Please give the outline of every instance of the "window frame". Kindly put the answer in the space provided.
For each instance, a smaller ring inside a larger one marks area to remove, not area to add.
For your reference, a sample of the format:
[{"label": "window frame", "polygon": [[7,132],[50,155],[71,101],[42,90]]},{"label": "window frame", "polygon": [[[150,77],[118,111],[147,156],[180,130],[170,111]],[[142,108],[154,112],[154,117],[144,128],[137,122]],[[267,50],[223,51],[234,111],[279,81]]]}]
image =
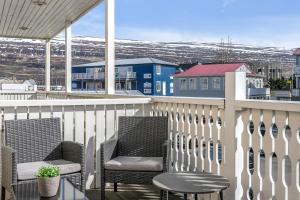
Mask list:
[{"label": "window frame", "polygon": [[161,67],[162,68],[160,64],[157,64],[155,68],[156,74],[157,75],[161,75],[161,69],[162,71]]},{"label": "window frame", "polygon": [[[192,90],[197,90],[197,79],[195,78],[189,78],[189,89]],[[194,81],[193,86],[194,87],[190,87],[192,86],[191,82]]]},{"label": "window frame", "polygon": [[[185,78],[180,78],[179,81],[179,90],[187,90],[187,79]],[[182,87],[182,83],[184,80],[184,84]]]},{"label": "window frame", "polygon": [[[162,89],[161,86],[162,88],[161,81],[156,81],[155,88],[156,92],[161,92],[162,90]],[[159,91],[158,88],[158,84],[159,86]]]},{"label": "window frame", "polygon": [[[221,78],[219,77],[214,77],[212,80],[212,89],[217,90],[221,90]],[[218,80],[219,82],[219,87],[215,87],[215,81]]]},{"label": "window frame", "polygon": [[[209,86],[207,85],[209,84],[208,81],[208,77],[201,77],[200,80],[200,86],[201,90],[208,90]],[[204,83],[203,85],[204,80],[206,80],[206,87],[204,87]]]},{"label": "window frame", "polygon": [[173,94],[174,92],[174,83],[172,82],[170,82],[170,94]]}]

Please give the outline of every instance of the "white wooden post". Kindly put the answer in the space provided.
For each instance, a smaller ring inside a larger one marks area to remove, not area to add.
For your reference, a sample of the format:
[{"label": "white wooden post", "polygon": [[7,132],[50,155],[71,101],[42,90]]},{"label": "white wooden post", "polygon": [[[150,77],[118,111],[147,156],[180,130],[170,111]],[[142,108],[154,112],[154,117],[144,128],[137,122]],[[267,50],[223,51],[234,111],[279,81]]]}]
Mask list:
[{"label": "white wooden post", "polygon": [[71,89],[72,82],[71,78],[72,74],[72,49],[71,51],[72,43],[71,44],[72,40],[71,26],[70,24],[66,24],[65,33],[65,87],[66,93],[70,93],[72,88]]},{"label": "white wooden post", "polygon": [[50,62],[51,52],[51,48],[50,44],[51,46],[50,40],[47,40],[46,42],[45,59],[45,88],[48,93],[51,89],[50,84],[51,84],[50,79]]},{"label": "white wooden post", "polygon": [[115,94],[115,40],[115,0],[105,0],[105,41],[106,39],[105,46],[105,93],[108,95]]},{"label": "white wooden post", "polygon": [[236,100],[241,100],[246,99],[246,73],[242,72],[231,72],[225,74],[225,117],[226,121],[225,128],[225,150],[224,148],[225,156],[223,168],[224,176],[230,179],[231,185],[229,189],[225,191],[224,195],[225,199],[241,199],[242,192],[241,181],[241,172],[243,168],[243,151],[241,148],[241,134],[243,130],[243,125],[241,121],[241,115],[239,111],[236,111]]}]

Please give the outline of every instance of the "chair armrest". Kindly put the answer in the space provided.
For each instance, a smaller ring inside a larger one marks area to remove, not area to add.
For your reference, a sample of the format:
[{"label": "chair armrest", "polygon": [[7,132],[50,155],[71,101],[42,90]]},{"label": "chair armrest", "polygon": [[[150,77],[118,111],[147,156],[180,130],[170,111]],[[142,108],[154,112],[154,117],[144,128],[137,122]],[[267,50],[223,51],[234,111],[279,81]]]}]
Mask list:
[{"label": "chair armrest", "polygon": [[7,189],[11,188],[12,185],[16,185],[17,183],[17,152],[11,148],[7,146],[3,146],[1,147],[2,153],[2,186],[6,188]]},{"label": "chair armrest", "polygon": [[169,163],[170,147],[170,140],[166,140],[163,144],[163,169],[164,172],[168,172],[169,170]]},{"label": "chair armrest", "polygon": [[85,177],[86,173],[85,158],[85,149],[84,145],[81,144],[76,142],[68,141],[63,141],[62,143],[61,141],[62,157],[63,159],[75,163],[79,163],[81,166],[81,191],[84,191],[85,189]]},{"label": "chair armrest", "polygon": [[111,139],[101,144],[101,150],[100,148],[101,154],[101,166],[105,167],[104,166],[104,164],[108,161],[112,159],[117,156],[117,139]]},{"label": "chair armrest", "polygon": [[82,144],[70,141],[63,141],[62,143],[61,141],[62,149],[62,158],[65,160],[70,161],[75,163],[79,163],[83,166],[85,166],[85,152],[84,147]]}]

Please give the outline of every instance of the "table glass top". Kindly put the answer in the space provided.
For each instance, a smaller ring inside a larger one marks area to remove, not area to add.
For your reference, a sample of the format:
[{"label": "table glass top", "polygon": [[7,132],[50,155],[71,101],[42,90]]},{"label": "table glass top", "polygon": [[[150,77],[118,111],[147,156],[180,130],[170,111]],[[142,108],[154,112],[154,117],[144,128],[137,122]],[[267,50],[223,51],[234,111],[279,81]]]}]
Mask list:
[{"label": "table glass top", "polygon": [[199,194],[219,192],[228,188],[230,184],[228,179],[225,178],[225,177],[209,173],[164,173],[154,177],[153,182],[157,187],[163,190],[184,193],[192,193]]}]

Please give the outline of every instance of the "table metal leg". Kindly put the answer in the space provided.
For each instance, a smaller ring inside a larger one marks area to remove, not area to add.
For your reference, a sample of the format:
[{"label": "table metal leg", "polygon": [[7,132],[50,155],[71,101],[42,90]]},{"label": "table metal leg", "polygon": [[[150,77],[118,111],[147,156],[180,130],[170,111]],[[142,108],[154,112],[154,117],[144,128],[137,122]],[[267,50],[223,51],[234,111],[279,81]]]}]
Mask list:
[{"label": "table metal leg", "polygon": [[198,200],[198,195],[196,194],[194,194],[194,199],[197,200]]},{"label": "table metal leg", "polygon": [[117,192],[117,187],[118,187],[117,183],[114,183],[114,192]]},{"label": "table metal leg", "polygon": [[220,196],[220,200],[223,200],[223,191],[220,191],[219,196]]},{"label": "table metal leg", "polygon": [[1,187],[1,191],[2,195],[1,193],[1,199],[5,200],[5,195],[6,191],[4,187]]}]

